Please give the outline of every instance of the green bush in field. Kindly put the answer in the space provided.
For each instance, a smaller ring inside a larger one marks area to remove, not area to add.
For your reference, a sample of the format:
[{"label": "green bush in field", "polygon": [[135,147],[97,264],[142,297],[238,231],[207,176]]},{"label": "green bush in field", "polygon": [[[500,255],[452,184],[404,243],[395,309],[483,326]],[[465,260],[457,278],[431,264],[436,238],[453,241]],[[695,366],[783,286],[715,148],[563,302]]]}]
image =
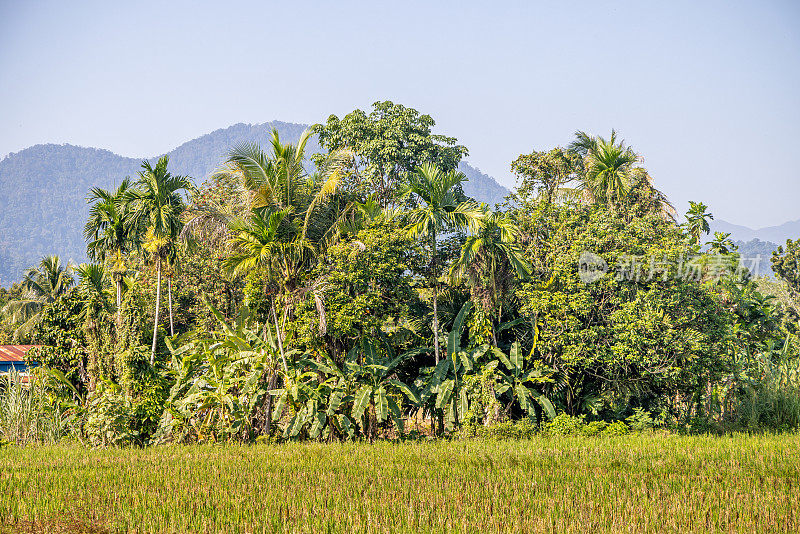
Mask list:
[{"label": "green bush in field", "polygon": [[543,433],[553,436],[618,436],[628,434],[631,430],[625,422],[621,421],[617,421],[609,423],[602,421],[585,422],[585,416],[571,416],[563,412],[551,421],[542,425],[542,429]]},{"label": "green bush in field", "polygon": [[551,421],[543,425],[543,430],[546,434],[558,436],[562,436],[583,435],[586,424],[584,416],[572,416],[562,412]]},{"label": "green bush in field", "polygon": [[625,422],[621,421],[616,421],[609,424],[601,431],[601,435],[606,436],[619,436],[624,435],[629,433],[629,429]]},{"label": "green bush in field", "polygon": [[634,431],[643,431],[652,429],[656,426],[656,422],[652,417],[650,413],[640,408],[635,408],[633,414],[625,419],[629,428]]},{"label": "green bush in field", "polygon": [[133,428],[135,424],[135,410],[131,398],[118,386],[111,382],[101,382],[97,387],[93,395],[88,401],[87,416],[84,425],[84,431],[90,444],[98,447],[131,445],[138,439],[139,435]]},{"label": "green bush in field", "polygon": [[594,436],[601,435],[606,428],[608,427],[608,423],[604,421],[594,421],[587,423],[583,430],[583,434],[587,436]]},{"label": "green bush in field", "polygon": [[523,419],[519,421],[506,421],[486,426],[480,426],[476,428],[474,436],[482,439],[511,440],[529,439],[535,436],[538,431],[537,425],[531,419]]}]

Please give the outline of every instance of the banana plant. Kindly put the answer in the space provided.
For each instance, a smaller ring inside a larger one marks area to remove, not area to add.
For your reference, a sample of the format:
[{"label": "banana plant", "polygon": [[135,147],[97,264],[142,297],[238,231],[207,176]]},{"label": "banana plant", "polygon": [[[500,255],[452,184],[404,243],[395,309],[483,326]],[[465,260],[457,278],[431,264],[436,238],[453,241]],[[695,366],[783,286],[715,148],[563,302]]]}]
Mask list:
[{"label": "banana plant", "polygon": [[349,384],[353,392],[352,399],[351,417],[359,426],[365,436],[372,440],[377,435],[377,425],[390,419],[400,433],[404,433],[404,424],[402,404],[403,398],[407,398],[412,404],[419,404],[419,396],[410,386],[395,378],[395,370],[399,364],[416,351],[406,352],[395,358],[389,346],[364,337],[354,348],[349,351],[345,360],[343,373],[339,375],[340,384]]},{"label": "banana plant", "polygon": [[[526,364],[526,358],[517,341],[511,345],[508,355],[496,347],[490,347],[490,351],[497,359],[486,364],[494,369],[499,382],[495,389],[495,393],[499,396],[506,394],[510,396],[509,409],[513,402],[519,403],[521,409],[530,417],[536,418],[536,404],[540,406],[543,412],[551,419],[555,417],[555,410],[551,402],[541,393],[535,390],[533,386],[552,382],[548,368],[536,361],[530,365]],[[498,369],[500,362],[505,367],[506,371]]]},{"label": "banana plant", "polygon": [[243,307],[233,325],[229,325],[225,318],[207,301],[205,302],[220,324],[220,329],[205,338],[192,333],[166,340],[172,354],[172,372],[177,376],[167,404],[167,413],[162,421],[161,437],[175,439],[176,435],[183,433],[179,440],[191,437],[202,440],[229,440],[246,439],[255,432],[254,423],[259,409],[266,409],[266,427],[263,431],[269,435],[270,407],[269,389],[273,388],[280,354],[273,334],[268,325],[264,326],[262,335],[248,308]]},{"label": "banana plant", "polygon": [[306,436],[311,439],[321,437],[330,437],[333,429],[343,436],[353,437],[353,426],[345,414],[338,413],[342,404],[347,401],[345,383],[337,376],[328,376],[320,381],[321,367],[312,360],[302,358],[293,362],[284,376],[284,388],[269,391],[277,397],[276,408],[273,415],[277,421],[285,409],[289,408],[291,417],[282,434],[286,440]]},{"label": "banana plant", "polygon": [[423,382],[423,389],[421,395],[421,403],[426,404],[433,400],[433,410],[439,410],[443,417],[444,429],[451,431],[457,426],[469,407],[468,391],[464,386],[464,375],[474,370],[477,359],[485,352],[487,347],[483,347],[470,351],[463,350],[460,342],[465,318],[471,309],[472,304],[469,300],[461,308],[454,321],[453,326],[448,335],[446,357],[436,365]]}]

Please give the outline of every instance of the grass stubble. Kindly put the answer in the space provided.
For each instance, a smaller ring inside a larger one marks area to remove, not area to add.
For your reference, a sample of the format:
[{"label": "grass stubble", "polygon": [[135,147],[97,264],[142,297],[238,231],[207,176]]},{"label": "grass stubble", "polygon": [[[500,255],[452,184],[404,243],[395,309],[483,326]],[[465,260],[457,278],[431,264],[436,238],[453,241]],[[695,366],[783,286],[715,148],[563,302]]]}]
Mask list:
[{"label": "grass stubble", "polygon": [[800,436],[694,436],[644,435],[609,438],[545,437],[522,441],[448,441],[362,444],[210,445],[90,450],[76,445],[0,449],[0,532],[220,532],[225,533],[300,532],[800,532]]}]

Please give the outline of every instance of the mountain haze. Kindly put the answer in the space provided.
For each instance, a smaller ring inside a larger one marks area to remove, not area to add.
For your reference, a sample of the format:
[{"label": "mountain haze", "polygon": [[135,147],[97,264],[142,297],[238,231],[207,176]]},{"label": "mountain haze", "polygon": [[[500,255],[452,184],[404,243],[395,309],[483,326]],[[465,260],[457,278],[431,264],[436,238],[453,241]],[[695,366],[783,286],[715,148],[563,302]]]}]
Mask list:
[{"label": "mountain haze", "polygon": [[744,226],[733,224],[723,220],[714,220],[710,222],[712,236],[715,231],[730,233],[733,240],[749,241],[755,239],[762,241],[780,244],[784,244],[787,239],[795,239],[800,238],[800,219],[784,223],[780,225],[754,229]]},{"label": "mountain haze", "polygon": [[[85,242],[81,233],[88,214],[87,195],[91,187],[113,188],[126,176],[132,176],[139,170],[142,160],[118,155],[106,150],[63,144],[41,144],[8,155],[0,163],[0,196],[2,208],[0,212],[0,285],[7,287],[21,279],[24,269],[36,265],[44,255],[59,254],[63,260],[86,261]],[[263,146],[268,145],[273,127],[278,131],[282,141],[296,142],[307,125],[275,121],[261,124],[238,124],[212,132],[185,143],[169,152],[171,173],[191,176],[198,186],[221,164],[232,147],[243,142],[257,142]],[[467,195],[491,205],[501,201],[508,191],[489,176],[463,162],[458,167],[469,178],[463,188]],[[308,144],[306,153],[310,155],[321,150],[313,137]]]}]

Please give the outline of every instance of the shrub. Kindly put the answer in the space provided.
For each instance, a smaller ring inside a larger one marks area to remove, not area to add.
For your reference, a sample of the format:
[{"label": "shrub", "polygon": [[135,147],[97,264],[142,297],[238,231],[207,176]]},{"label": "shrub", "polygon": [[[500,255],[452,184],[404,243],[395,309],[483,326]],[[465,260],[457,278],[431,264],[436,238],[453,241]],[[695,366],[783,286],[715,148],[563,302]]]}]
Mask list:
[{"label": "shrub", "polygon": [[503,440],[514,440],[529,439],[535,436],[537,432],[537,428],[534,422],[528,419],[524,419],[519,421],[513,422],[509,421],[497,423],[487,426],[480,426],[475,429],[475,437],[486,439]]},{"label": "shrub", "polygon": [[108,381],[102,381],[98,386],[88,405],[88,415],[84,426],[84,430],[90,444],[97,447],[131,445],[139,435],[132,429],[135,419],[134,407],[129,396],[123,392],[119,386]]},{"label": "shrub", "polygon": [[586,425],[584,416],[579,417],[571,416],[565,413],[561,413],[549,422],[543,425],[544,432],[550,435],[566,436],[573,435],[584,435],[584,430]]},{"label": "shrub", "polygon": [[629,429],[625,422],[621,421],[617,421],[609,424],[602,430],[601,435],[606,436],[615,436],[624,435],[629,433]]},{"label": "shrub", "polygon": [[603,431],[608,425],[608,423],[604,421],[592,421],[584,427],[583,431],[586,436],[595,436],[600,435]]},{"label": "shrub", "polygon": [[633,412],[635,413],[625,419],[630,430],[638,432],[649,430],[656,426],[656,422],[652,417],[650,413],[640,408],[635,408]]},{"label": "shrub", "polygon": [[764,430],[787,431],[800,428],[800,390],[793,387],[780,388],[771,383],[761,383],[752,388],[748,388],[740,397],[738,412],[741,426],[750,430]]}]

